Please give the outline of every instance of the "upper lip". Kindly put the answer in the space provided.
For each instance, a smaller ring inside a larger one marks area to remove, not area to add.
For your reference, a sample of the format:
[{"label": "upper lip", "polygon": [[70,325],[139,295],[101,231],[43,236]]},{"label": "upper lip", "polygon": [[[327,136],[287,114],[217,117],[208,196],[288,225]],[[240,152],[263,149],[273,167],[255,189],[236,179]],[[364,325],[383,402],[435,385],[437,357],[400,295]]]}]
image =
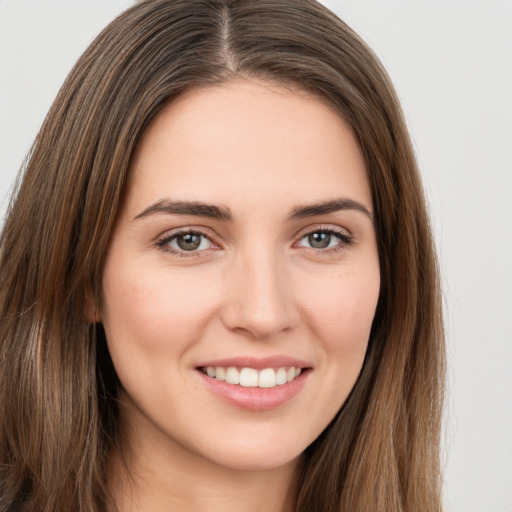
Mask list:
[{"label": "upper lip", "polygon": [[233,357],[206,361],[198,365],[198,368],[209,367],[239,367],[241,368],[246,367],[261,370],[267,368],[296,367],[294,368],[310,368],[311,364],[303,360],[292,357],[281,355],[276,356],[271,356],[260,358],[245,356]]}]

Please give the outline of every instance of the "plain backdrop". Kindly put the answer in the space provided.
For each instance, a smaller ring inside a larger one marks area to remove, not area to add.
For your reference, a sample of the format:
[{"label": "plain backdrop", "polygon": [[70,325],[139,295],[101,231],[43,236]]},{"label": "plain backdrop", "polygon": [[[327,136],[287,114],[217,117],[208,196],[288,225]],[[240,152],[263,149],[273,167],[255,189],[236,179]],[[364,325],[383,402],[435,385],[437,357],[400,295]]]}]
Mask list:
[{"label": "plain backdrop", "polygon": [[[449,396],[446,413],[444,458],[446,469],[445,499],[448,512],[512,512],[512,252],[512,0],[327,0],[323,1],[362,35],[385,64],[399,93],[414,140],[431,209],[443,273],[449,358]],[[22,161],[52,101],[71,66],[103,26],[132,3],[128,0],[0,0],[0,222],[4,215],[7,195]]]}]

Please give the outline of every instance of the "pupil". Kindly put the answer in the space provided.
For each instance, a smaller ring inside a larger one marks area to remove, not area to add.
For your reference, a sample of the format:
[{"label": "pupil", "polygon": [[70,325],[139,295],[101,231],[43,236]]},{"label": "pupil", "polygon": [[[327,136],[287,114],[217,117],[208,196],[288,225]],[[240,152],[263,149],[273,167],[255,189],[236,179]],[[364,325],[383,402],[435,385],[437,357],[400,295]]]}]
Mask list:
[{"label": "pupil", "polygon": [[311,247],[316,248],[325,248],[329,246],[331,239],[331,235],[328,233],[323,233],[313,233],[308,236]]},{"label": "pupil", "polygon": [[179,247],[183,250],[194,250],[198,248],[200,244],[201,240],[201,236],[196,234],[185,234],[177,237],[177,243]]}]

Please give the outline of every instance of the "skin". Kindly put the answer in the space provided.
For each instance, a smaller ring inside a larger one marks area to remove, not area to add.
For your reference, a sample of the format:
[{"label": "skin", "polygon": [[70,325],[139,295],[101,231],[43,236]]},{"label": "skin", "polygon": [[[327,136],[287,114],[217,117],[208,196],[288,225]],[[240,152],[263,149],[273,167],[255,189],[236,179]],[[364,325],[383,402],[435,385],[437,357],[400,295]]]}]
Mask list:
[{"label": "skin", "polygon": [[[189,91],[167,106],[145,131],[132,160],[129,184],[107,256],[103,279],[104,307],[101,313],[113,362],[124,388],[121,398],[121,421],[127,438],[130,479],[114,457],[113,487],[121,512],[170,510],[195,511],[217,510],[276,511],[291,510],[295,471],[305,448],[322,432],[344,403],[361,369],[379,293],[380,279],[377,246],[372,217],[372,199],[364,159],[350,127],[324,102],[303,91],[264,82],[241,80]],[[224,401],[204,384],[204,375],[196,368],[205,361],[240,356],[259,358],[278,355],[306,360],[310,368],[300,392],[278,407],[265,411],[246,410]],[[228,210],[232,220],[157,211],[164,201],[199,201]],[[340,199],[353,200],[352,207],[326,213],[290,218],[295,208]],[[198,250],[184,251],[173,236],[180,227],[204,233]],[[326,247],[312,248],[310,233],[329,236],[325,229],[336,230]]]}]

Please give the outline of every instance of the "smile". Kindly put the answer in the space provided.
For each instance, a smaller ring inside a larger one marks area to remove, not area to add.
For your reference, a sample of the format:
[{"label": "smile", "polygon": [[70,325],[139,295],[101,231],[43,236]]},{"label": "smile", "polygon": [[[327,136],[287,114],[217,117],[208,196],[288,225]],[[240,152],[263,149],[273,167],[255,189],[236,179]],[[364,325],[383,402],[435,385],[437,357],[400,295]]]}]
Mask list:
[{"label": "smile", "polygon": [[291,382],[301,374],[301,368],[295,367],[282,367],[275,369],[270,367],[259,370],[254,368],[246,367],[239,369],[235,367],[207,366],[209,367],[202,367],[201,371],[209,377],[220,381],[224,381],[229,384],[253,388],[271,388],[283,385]]},{"label": "smile", "polygon": [[196,367],[196,373],[209,391],[231,405],[237,408],[252,411],[268,411],[279,407],[292,400],[305,386],[313,371],[313,365],[309,362],[286,356],[272,356],[264,358],[239,357],[206,361]]}]

